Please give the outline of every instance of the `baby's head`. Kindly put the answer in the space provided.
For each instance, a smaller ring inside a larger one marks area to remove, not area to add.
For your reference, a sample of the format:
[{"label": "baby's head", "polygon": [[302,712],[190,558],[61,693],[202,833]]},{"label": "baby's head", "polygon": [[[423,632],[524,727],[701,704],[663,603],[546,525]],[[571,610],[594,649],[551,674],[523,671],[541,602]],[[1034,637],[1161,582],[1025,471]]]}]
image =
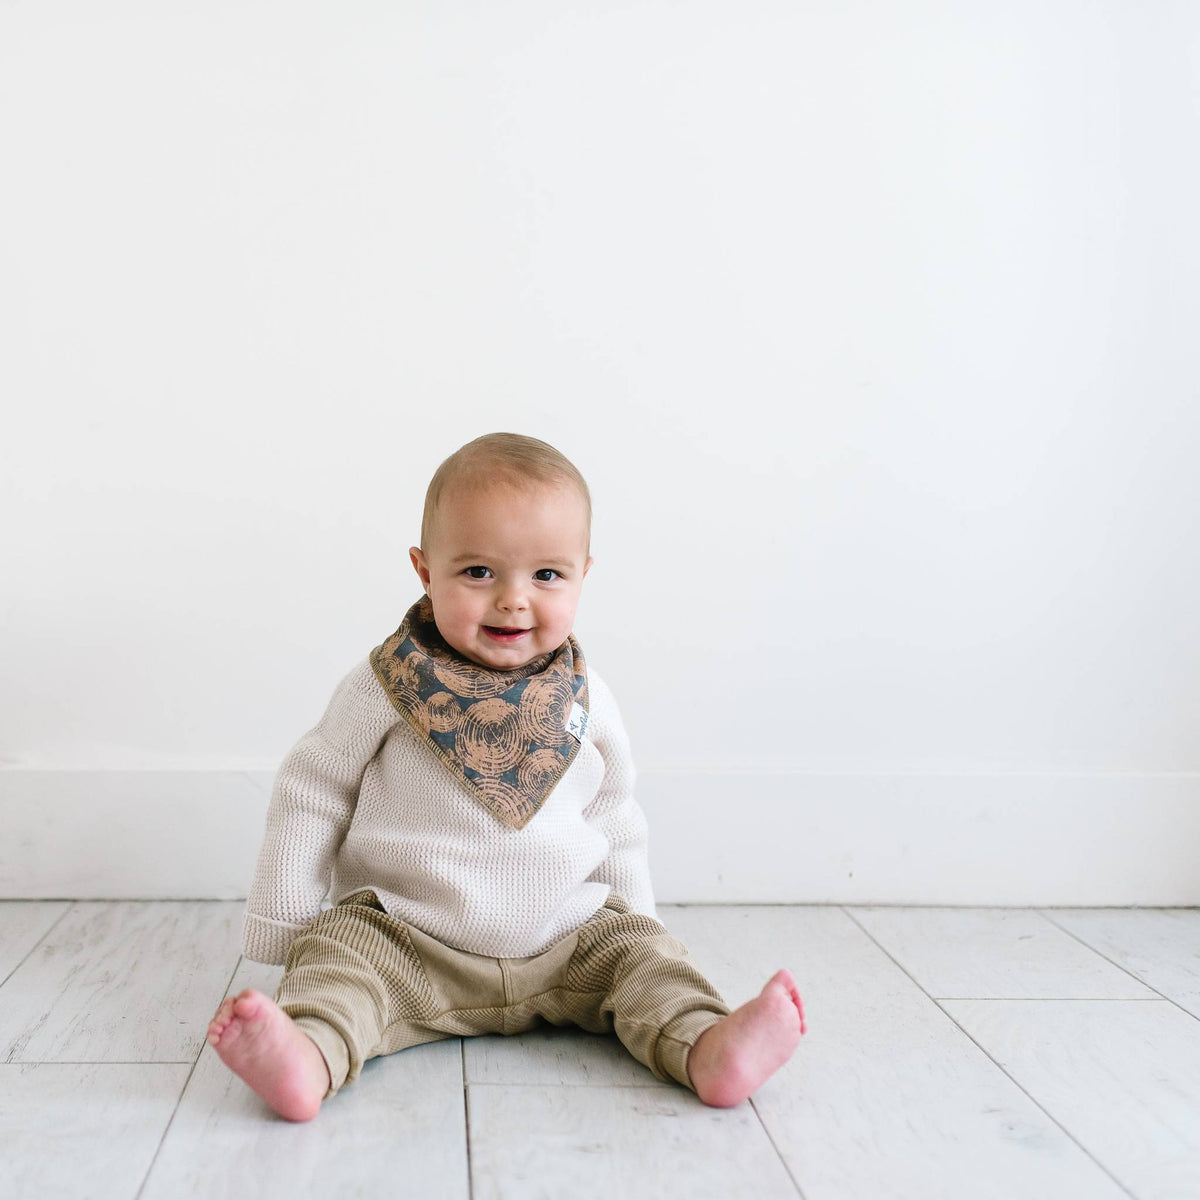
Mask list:
[{"label": "baby's head", "polygon": [[584,577],[590,567],[590,496],[584,479],[572,463],[547,443],[517,434],[495,433],[475,439],[443,461],[427,490],[419,547],[410,548],[410,557],[433,606],[435,621],[444,640],[462,655],[483,666],[506,669],[519,667],[562,646],[572,629]]}]

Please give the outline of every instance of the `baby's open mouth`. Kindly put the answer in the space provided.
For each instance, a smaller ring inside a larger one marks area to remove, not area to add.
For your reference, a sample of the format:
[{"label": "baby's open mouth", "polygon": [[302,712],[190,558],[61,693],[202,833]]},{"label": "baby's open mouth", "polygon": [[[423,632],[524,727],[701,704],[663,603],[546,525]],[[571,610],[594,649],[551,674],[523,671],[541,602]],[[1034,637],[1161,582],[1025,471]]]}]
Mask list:
[{"label": "baby's open mouth", "polygon": [[490,637],[507,640],[514,640],[529,630],[521,628],[500,627],[484,626],[483,629]]}]

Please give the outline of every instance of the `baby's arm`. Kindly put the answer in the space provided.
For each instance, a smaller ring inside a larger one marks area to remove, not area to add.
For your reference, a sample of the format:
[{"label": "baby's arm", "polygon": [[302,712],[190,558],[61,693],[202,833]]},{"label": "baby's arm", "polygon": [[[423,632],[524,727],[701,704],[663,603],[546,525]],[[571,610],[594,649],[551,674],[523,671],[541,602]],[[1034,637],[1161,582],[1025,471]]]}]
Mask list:
[{"label": "baby's arm", "polygon": [[589,880],[608,884],[637,911],[653,917],[657,916],[648,861],[648,825],[644,814],[634,795],[636,772],[629,741],[614,697],[602,680],[589,670],[589,735],[604,759],[605,772],[597,795],[584,811],[584,818],[608,839],[610,849],[606,859],[589,875]]},{"label": "baby's arm", "polygon": [[277,775],[267,815],[265,834],[247,904],[242,943],[246,957],[259,962],[283,963],[292,939],[317,916],[329,886],[333,861],[350,825],[365,768],[398,717],[374,675],[367,659],[341,680],[322,719],[287,754]]}]

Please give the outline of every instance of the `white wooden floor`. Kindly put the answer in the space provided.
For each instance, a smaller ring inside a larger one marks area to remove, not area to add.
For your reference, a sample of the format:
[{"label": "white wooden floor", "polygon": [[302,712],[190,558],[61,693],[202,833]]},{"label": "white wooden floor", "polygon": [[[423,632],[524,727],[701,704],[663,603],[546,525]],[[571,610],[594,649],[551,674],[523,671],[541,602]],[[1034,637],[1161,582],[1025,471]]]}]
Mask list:
[{"label": "white wooden floor", "polygon": [[321,1197],[514,1198],[870,1198],[1200,1198],[1200,910],[1019,910],[796,907],[663,907],[660,913],[733,1005],[750,997],[779,965],[793,969],[805,999],[810,1031],[793,1061],[748,1102],[732,1110],[708,1110],[686,1089],[659,1083],[612,1039],[566,1030],[431,1044],[368,1063],[359,1082],[332,1100],[309,1126],[281,1122],[223,1066],[203,1041],[207,1021],[224,994],[251,985],[270,992],[280,971],[239,959],[240,902],[0,902],[0,1197],[41,1198]]}]

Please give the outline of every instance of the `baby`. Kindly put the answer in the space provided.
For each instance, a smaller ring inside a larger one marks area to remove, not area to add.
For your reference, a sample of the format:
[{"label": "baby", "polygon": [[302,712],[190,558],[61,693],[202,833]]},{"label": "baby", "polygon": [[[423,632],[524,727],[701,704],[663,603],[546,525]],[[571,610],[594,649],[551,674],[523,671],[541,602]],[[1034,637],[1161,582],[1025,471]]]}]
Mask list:
[{"label": "baby", "polygon": [[582,585],[590,566],[590,495],[578,469],[545,442],[514,434],[491,434],[467,444],[440,465],[427,491],[420,543],[409,554],[425,591],[398,629],[341,681],[321,721],[286,755],[276,779],[243,929],[244,954],[252,960],[286,965],[274,1000],[250,988],[221,1002],[207,1038],[223,1061],[284,1119],[309,1121],[329,1097],[359,1076],[364,1060],[441,1038],[527,1031],[543,1021],[612,1033],[660,1080],[675,1080],[715,1107],[738,1105],[789,1059],[805,1029],[801,999],[790,972],[781,968],[755,997],[733,1012],[696,968],[685,947],[657,921],[647,859],[647,822],[633,795],[634,768],[617,704],[571,634]]}]

